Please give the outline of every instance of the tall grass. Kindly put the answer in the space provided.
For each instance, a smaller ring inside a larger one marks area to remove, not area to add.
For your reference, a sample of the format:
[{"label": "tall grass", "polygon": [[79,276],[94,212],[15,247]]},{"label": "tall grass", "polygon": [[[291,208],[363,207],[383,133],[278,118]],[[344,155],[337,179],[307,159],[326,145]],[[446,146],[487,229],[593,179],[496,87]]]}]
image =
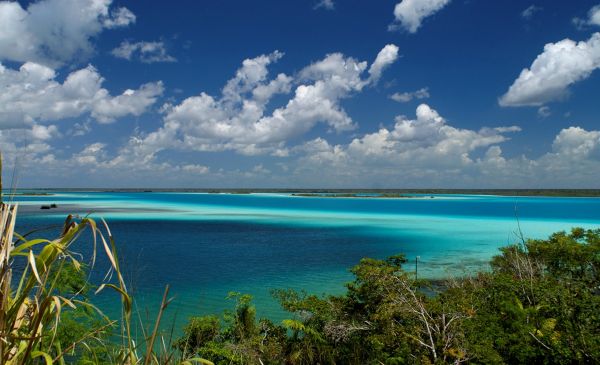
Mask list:
[{"label": "tall grass", "polygon": [[[184,359],[171,348],[164,346],[155,352],[155,343],[160,336],[159,329],[160,320],[169,303],[167,287],[152,333],[138,340],[132,335],[132,316],[133,298],[129,293],[121,271],[116,245],[108,225],[104,220],[97,221],[89,217],[78,217],[68,216],[59,235],[55,239],[29,238],[15,232],[18,209],[18,204],[4,202],[2,195],[2,163],[0,154],[0,364],[14,365],[21,364],[63,364],[75,360],[78,353],[88,351],[87,361],[91,363],[134,364],[190,364],[194,363],[213,364],[208,361],[197,358]],[[80,273],[86,265],[93,267],[99,253],[106,256],[109,266],[109,271],[97,288],[96,293],[108,289],[114,291],[121,303],[121,318],[115,319],[110,318],[91,302],[82,298],[78,292],[66,295],[56,288],[62,275],[66,274],[68,267]],[[67,342],[58,335],[65,313],[79,309],[94,313],[100,320]],[[88,263],[82,261],[81,255],[73,251],[73,245],[85,233],[91,236],[92,253]]]}]

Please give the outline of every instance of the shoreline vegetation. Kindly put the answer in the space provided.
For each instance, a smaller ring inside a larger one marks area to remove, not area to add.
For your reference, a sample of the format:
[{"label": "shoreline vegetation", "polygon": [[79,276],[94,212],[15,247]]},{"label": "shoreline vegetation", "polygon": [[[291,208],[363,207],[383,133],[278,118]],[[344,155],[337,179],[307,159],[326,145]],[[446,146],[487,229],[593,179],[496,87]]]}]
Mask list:
[{"label": "shoreline vegetation", "polygon": [[50,196],[60,192],[103,192],[148,193],[156,192],[234,194],[272,193],[287,194],[294,196],[319,197],[354,197],[367,198],[371,197],[394,198],[413,198],[415,193],[420,198],[429,195],[473,195],[550,197],[600,197],[600,189],[303,189],[269,188],[252,189],[238,188],[223,189],[203,188],[118,188],[114,189],[98,188],[32,188],[30,189],[18,189],[14,191],[3,190],[3,195],[30,196]]}]

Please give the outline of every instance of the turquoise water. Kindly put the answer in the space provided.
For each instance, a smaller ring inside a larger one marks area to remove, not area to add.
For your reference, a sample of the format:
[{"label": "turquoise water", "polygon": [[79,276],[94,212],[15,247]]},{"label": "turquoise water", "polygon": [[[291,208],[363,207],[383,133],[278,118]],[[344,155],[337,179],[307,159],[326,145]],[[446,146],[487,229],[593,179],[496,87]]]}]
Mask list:
[{"label": "turquoise water", "polygon": [[[54,233],[68,212],[91,215],[107,219],[119,247],[126,274],[141,313],[157,307],[166,284],[171,284],[171,292],[176,298],[169,310],[179,323],[194,314],[219,313],[233,304],[224,299],[230,290],[254,295],[260,315],[279,319],[284,316],[270,295],[270,290],[280,288],[303,289],[317,294],[343,292],[345,283],[352,279],[349,269],[365,256],[381,258],[404,252],[411,262],[405,269],[414,271],[414,257],[420,256],[419,275],[437,278],[483,269],[499,247],[516,242],[519,225],[525,237],[542,238],[553,232],[577,226],[588,228],[600,228],[600,198],[513,197],[456,195],[417,196],[413,198],[350,198],[298,197],[282,194],[121,193],[79,193],[65,192],[47,196],[16,196],[20,209],[18,228],[20,232],[47,226]],[[82,240],[77,248],[84,255],[90,253],[90,241]],[[111,310],[111,293],[96,298]],[[40,210],[40,205],[56,203],[59,209]],[[100,273],[106,266],[106,261],[99,260],[96,270]]]}]

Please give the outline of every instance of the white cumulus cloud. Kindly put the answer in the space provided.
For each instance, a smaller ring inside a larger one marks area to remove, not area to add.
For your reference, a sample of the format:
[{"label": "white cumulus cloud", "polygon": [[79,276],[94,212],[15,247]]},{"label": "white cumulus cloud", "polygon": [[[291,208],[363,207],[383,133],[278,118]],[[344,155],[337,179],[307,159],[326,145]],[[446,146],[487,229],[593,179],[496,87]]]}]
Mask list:
[{"label": "white cumulus cloud", "polygon": [[139,115],[155,102],[164,90],[161,82],[142,85],[138,90],[128,90],[117,96],[111,96],[108,90],[102,87],[104,79],[92,65],[69,73],[62,84],[56,80],[57,74],[52,68],[28,61],[17,70],[10,69],[0,65],[0,129],[17,128],[27,128],[39,122],[57,121],[63,119],[77,117],[87,113],[100,122],[110,122],[127,115]]},{"label": "white cumulus cloud", "polygon": [[[499,145],[508,140],[507,133],[520,132],[520,128],[516,126],[489,128],[474,130],[458,128],[451,125],[435,110],[426,104],[420,104],[416,110],[416,118],[412,119],[402,116],[397,117],[393,128],[381,128],[377,131],[354,138],[350,143],[333,145],[320,137],[306,143],[295,151],[305,152],[298,160],[295,176],[321,176],[322,181],[332,182],[339,181],[350,182],[352,187],[378,185],[387,187],[412,185],[431,186],[436,183],[446,187],[481,175],[481,164],[474,154],[478,150],[482,150],[488,159],[498,162],[501,157]],[[307,184],[315,184],[316,180],[307,180]]]},{"label": "white cumulus cloud", "polygon": [[393,44],[388,44],[379,52],[375,60],[370,67],[368,71],[370,75],[370,81],[377,82],[380,78],[384,70],[396,61],[398,57],[399,48]]},{"label": "white cumulus cloud", "polygon": [[145,112],[150,106],[154,104],[159,96],[162,95],[164,89],[162,82],[146,83],[136,90],[128,89],[118,96],[111,97],[105,89],[99,90],[99,97],[93,104],[91,108],[92,112],[91,114],[99,123],[109,123],[113,122],[118,118],[128,115],[138,116]]},{"label": "white cumulus cloud", "polygon": [[74,59],[86,59],[93,51],[93,47],[90,41],[107,28],[124,27],[135,21],[135,15],[125,8],[111,8],[112,0],[43,0],[31,3],[25,10],[18,2],[0,1],[0,61],[5,60],[20,62],[32,61],[52,66],[62,65]]},{"label": "white cumulus cloud", "polygon": [[450,3],[450,0],[403,0],[394,7],[395,23],[390,26],[390,30],[396,29],[400,26],[410,33],[416,33],[420,27],[424,19],[436,13]]},{"label": "white cumulus cloud", "polygon": [[600,5],[597,5],[590,9],[590,10],[588,14],[588,24],[598,26],[600,26]]},{"label": "white cumulus cloud", "polygon": [[[203,92],[199,95],[186,98],[179,104],[165,107],[164,125],[155,131],[131,140],[130,144],[122,151],[122,159],[146,158],[164,149],[179,149],[199,151],[216,151],[233,150],[246,155],[268,154],[281,157],[288,156],[287,142],[302,135],[319,123],[326,125],[333,131],[341,132],[354,129],[356,125],[341,106],[340,102],[376,82],[385,68],[397,58],[397,47],[388,44],[379,54],[367,72],[368,62],[361,62],[338,53],[331,54],[301,70],[295,79],[282,73],[273,78],[269,77],[268,66],[284,56],[279,51],[244,60],[234,77],[226,83],[220,96],[216,97]],[[295,89],[285,104],[267,112],[267,105],[275,95],[290,94],[295,84]]]},{"label": "white cumulus cloud", "polygon": [[587,18],[583,19],[578,17],[572,19],[573,24],[579,29],[582,30],[590,26],[600,26],[600,4],[593,7],[588,11]]},{"label": "white cumulus cloud", "polygon": [[569,87],[577,82],[588,78],[594,70],[600,67],[600,33],[595,33],[586,41],[576,42],[567,38],[555,43],[546,44],[543,52],[534,61],[530,67],[522,70],[519,76],[510,87],[507,92],[499,100],[500,106],[540,106],[552,101],[562,100],[569,95]]},{"label": "white cumulus cloud", "polygon": [[594,155],[598,158],[600,157],[600,131],[588,131],[579,127],[570,127],[560,131],[560,132],[555,139],[552,146],[554,152],[564,157],[571,157],[575,159],[584,159]]},{"label": "white cumulus cloud", "polygon": [[461,161],[473,150],[502,142],[506,140],[504,133],[519,131],[519,127],[484,128],[478,131],[457,128],[447,124],[445,119],[435,110],[426,104],[420,104],[416,110],[416,119],[408,119],[403,116],[397,117],[393,129],[382,128],[377,132],[353,140],[348,147],[349,151],[359,155],[375,155],[380,156],[385,155],[395,160],[400,159],[407,161],[427,160],[430,164],[436,161],[448,161],[453,159]]},{"label": "white cumulus cloud", "polygon": [[87,144],[75,152],[58,150],[50,145],[52,138],[60,138],[55,126],[36,126],[26,130],[0,130],[0,141],[5,157],[6,171],[11,170],[16,160],[21,171],[36,171],[35,176],[24,176],[25,185],[37,184],[42,176],[46,183],[61,184],[75,172],[89,187],[105,181],[108,172],[121,186],[139,186],[139,181],[154,181],[165,187],[202,185],[211,186],[224,182],[233,187],[248,184],[255,186],[266,186],[379,188],[418,187],[528,188],[532,186],[551,188],[594,188],[600,178],[600,131],[573,126],[561,130],[555,137],[550,150],[535,158],[520,155],[509,157],[503,153],[502,144],[509,139],[508,133],[520,132],[517,126],[486,128],[475,130],[453,126],[435,110],[424,103],[417,108],[415,118],[398,117],[392,126],[351,138],[350,142],[330,143],[323,137],[317,137],[291,148],[289,156],[282,162],[270,163],[268,158],[258,163],[252,162],[243,168],[212,168],[200,161],[204,159],[198,154],[193,162],[165,161],[152,150],[131,148],[144,142],[143,138],[133,137],[129,146],[130,155],[119,152],[111,154],[108,142],[95,142]]},{"label": "white cumulus cloud", "polygon": [[107,28],[116,28],[123,27],[127,26],[132,23],[135,23],[137,17],[130,10],[124,7],[121,7],[111,10],[109,17],[103,17],[103,25]]}]

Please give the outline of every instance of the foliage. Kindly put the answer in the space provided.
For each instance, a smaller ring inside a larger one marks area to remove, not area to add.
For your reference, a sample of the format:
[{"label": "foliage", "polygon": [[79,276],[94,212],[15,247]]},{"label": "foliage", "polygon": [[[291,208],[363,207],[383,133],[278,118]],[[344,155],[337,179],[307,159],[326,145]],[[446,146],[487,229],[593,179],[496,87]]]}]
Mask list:
[{"label": "foliage", "polygon": [[228,298],[236,301],[233,310],[225,312],[223,316],[224,328],[221,327],[221,321],[215,316],[192,317],[184,330],[183,336],[176,341],[175,345],[186,357],[197,356],[209,359],[216,364],[253,364],[257,363],[270,364],[279,364],[284,362],[282,346],[287,338],[285,330],[280,326],[275,326],[271,321],[264,319],[256,321],[256,310],[252,303],[251,296],[238,293],[230,293]]},{"label": "foliage", "polygon": [[183,354],[192,354],[208,344],[210,342],[215,340],[220,331],[220,321],[217,316],[211,315],[212,316],[196,317],[190,318],[189,323],[184,327],[183,332],[184,333],[182,337],[176,341],[175,345]]},{"label": "foliage", "polygon": [[[61,235],[55,240],[38,239],[28,240],[24,237],[14,233],[17,210],[17,206],[0,203],[1,260],[0,265],[1,292],[0,313],[0,355],[3,363],[12,364],[28,363],[35,358],[41,358],[47,363],[63,360],[64,356],[78,345],[110,328],[115,323],[107,319],[100,327],[90,328],[71,342],[61,342],[66,336],[57,336],[63,315],[70,309],[85,308],[89,310],[97,310],[90,304],[79,297],[85,289],[85,284],[76,273],[82,270],[82,264],[70,250],[73,244],[85,229],[93,231],[94,243],[99,235],[103,243],[107,248],[107,253],[114,261],[114,250],[110,247],[93,220],[86,218],[76,221],[71,216],[67,218]],[[14,260],[23,259],[27,264],[17,280],[18,285],[12,285]],[[129,300],[124,290],[123,295],[124,300]],[[116,269],[119,277],[118,268],[115,264],[111,269]]]},{"label": "foliage", "polygon": [[491,270],[471,277],[450,280],[434,285],[423,280],[418,281],[401,267],[407,261],[401,254],[385,260],[365,258],[352,271],[356,279],[347,285],[347,293],[341,296],[320,297],[290,290],[275,290],[274,295],[293,317],[276,326],[269,322],[269,331],[262,330],[262,325],[253,325],[255,313],[248,296],[233,295],[237,300],[236,309],[224,316],[226,325],[220,329],[217,317],[194,318],[186,328],[186,336],[201,338],[190,350],[220,364],[262,363],[313,364],[418,364],[472,363],[476,364],[527,363],[554,364],[593,363],[600,357],[600,230],[585,230],[577,228],[568,233],[556,233],[546,240],[531,240],[501,249],[501,253],[491,261]]}]

